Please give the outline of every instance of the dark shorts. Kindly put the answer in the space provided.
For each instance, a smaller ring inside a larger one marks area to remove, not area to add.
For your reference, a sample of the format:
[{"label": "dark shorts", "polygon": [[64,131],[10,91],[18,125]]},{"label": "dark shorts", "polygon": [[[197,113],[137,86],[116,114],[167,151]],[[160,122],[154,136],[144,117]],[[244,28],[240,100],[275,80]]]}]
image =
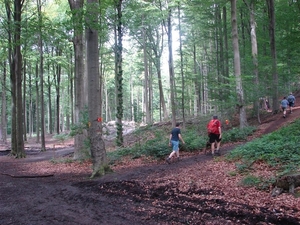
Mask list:
[{"label": "dark shorts", "polygon": [[209,141],[210,143],[219,142],[221,141],[220,134],[215,134],[211,133],[210,135],[209,133]]},{"label": "dark shorts", "polygon": [[284,111],[286,110],[286,107],[281,107],[283,112]]},{"label": "dark shorts", "polygon": [[292,107],[294,107],[294,103],[293,102],[289,102],[289,106]]}]

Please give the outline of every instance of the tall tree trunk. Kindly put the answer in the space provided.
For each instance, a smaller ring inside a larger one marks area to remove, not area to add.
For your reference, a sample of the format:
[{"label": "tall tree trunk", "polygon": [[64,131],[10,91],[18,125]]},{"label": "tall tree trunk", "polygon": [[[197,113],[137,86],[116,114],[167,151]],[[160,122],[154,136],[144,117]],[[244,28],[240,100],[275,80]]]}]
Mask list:
[{"label": "tall tree trunk", "polygon": [[183,130],[185,127],[185,93],[184,88],[185,90],[185,82],[183,68],[183,54],[182,47],[181,22],[181,13],[180,2],[178,2],[178,20],[179,30],[178,28],[179,36],[179,44],[180,62],[180,71],[182,83],[181,84],[181,90],[182,94],[181,103],[182,116],[183,120]]},{"label": "tall tree trunk", "polygon": [[123,129],[122,125],[123,111],[123,86],[122,82],[123,80],[122,59],[122,39],[123,35],[122,28],[122,9],[121,11],[122,0],[117,0],[116,3],[116,8],[117,12],[116,19],[116,24],[117,24],[115,37],[116,37],[115,59],[116,71],[115,79],[116,89],[116,98],[117,112],[116,116],[117,134],[117,141],[116,139],[117,146],[123,146]]},{"label": "tall tree trunk", "polygon": [[99,98],[100,94],[99,58],[98,41],[98,27],[96,26],[98,23],[98,11],[99,5],[97,0],[87,0],[87,13],[86,18],[87,26],[86,30],[87,50],[87,62],[88,84],[88,98],[89,120],[90,125],[88,130],[90,141],[91,154],[93,163],[93,170],[92,177],[99,175],[103,175],[105,171],[107,165],[107,161],[104,141],[102,137],[102,124],[100,112],[102,99]]},{"label": "tall tree trunk", "polygon": [[40,80],[40,106],[41,112],[40,110],[41,116],[41,127],[40,125],[41,133],[41,151],[46,151],[45,140],[45,116],[44,97],[44,79],[43,56],[43,49],[42,30],[42,16],[41,9],[42,5],[41,0],[37,0],[37,4],[39,20],[39,37],[38,41],[40,60],[39,74]]},{"label": "tall tree trunk", "polygon": [[221,85],[223,82],[223,78],[222,76],[224,71],[223,56],[223,43],[222,36],[223,38],[222,29],[221,12],[220,7],[217,3],[216,5],[215,20],[217,25],[215,30],[216,30],[215,34],[216,50],[216,69],[217,79],[217,83],[215,84],[217,88],[216,92],[217,96],[215,98],[219,100],[220,101],[224,101],[227,96],[224,93],[222,87],[221,89]]},{"label": "tall tree trunk", "polygon": [[[55,85],[56,89],[56,133],[59,134],[61,130],[61,124],[62,122],[60,120],[60,95],[61,77],[61,67],[60,65],[56,65],[56,73],[55,71],[56,77]],[[56,55],[59,56],[61,56],[61,51],[57,45]]]},{"label": "tall tree trunk", "polygon": [[69,97],[70,95],[69,101],[70,99],[70,103],[69,106],[70,104],[71,120],[71,124],[74,124],[74,69],[72,65],[73,59],[73,55],[71,55],[69,59],[70,60],[69,67],[68,79],[70,82]]},{"label": "tall tree trunk", "polygon": [[13,41],[14,33],[14,29],[12,17],[12,11],[11,6],[9,1],[5,1],[5,6],[7,15],[8,27],[8,44],[9,48],[8,50],[10,70],[10,75],[11,95],[11,117],[12,115],[11,122],[11,150],[14,154],[17,150],[17,144],[16,113],[16,84],[14,72],[14,67],[15,69],[14,63],[14,59],[13,61],[14,56],[13,45],[14,47]]},{"label": "tall tree trunk", "polygon": [[[228,78],[229,78],[229,58],[228,53],[229,51],[228,46],[227,23],[227,10],[225,5],[223,8],[223,26],[224,32],[223,30],[224,38],[224,53],[225,51],[224,58],[224,76]],[[228,83],[228,81],[225,82]]]},{"label": "tall tree trunk", "polygon": [[256,30],[255,11],[255,1],[257,0],[250,0],[250,4],[249,4],[244,0],[245,4],[248,6],[250,13],[250,29],[251,27],[250,34],[251,41],[252,53],[253,68],[254,78],[255,89],[254,94],[254,108],[256,112],[259,124],[260,122],[261,124],[260,117],[259,111],[260,113],[259,104],[259,84],[258,65],[258,50],[257,45]]},{"label": "tall tree trunk", "polygon": [[52,94],[52,87],[51,89],[52,85],[51,78],[49,68],[48,70],[48,74],[47,78],[48,82],[48,94],[47,92],[48,98],[48,108],[49,108],[48,112],[49,116],[48,123],[49,133],[52,134],[53,134],[53,125],[52,112],[51,108],[52,110],[52,96],[51,98]]},{"label": "tall tree trunk", "polygon": [[29,82],[28,87],[29,85],[28,89],[29,99],[28,118],[28,125],[29,137],[32,137],[33,131],[33,107],[32,90],[32,80],[31,76],[32,72],[31,63],[28,67],[29,73]]},{"label": "tall tree trunk", "polygon": [[232,34],[232,40],[234,55],[234,71],[236,79],[236,86],[237,100],[238,104],[237,106],[239,111],[240,123],[240,128],[243,128],[247,126],[247,120],[245,103],[244,98],[244,94],[243,90],[241,74],[240,59],[239,49],[238,36],[237,22],[236,11],[236,0],[231,0],[231,14]]},{"label": "tall tree trunk", "polygon": [[278,83],[277,64],[276,41],[275,43],[275,13],[274,0],[266,0],[268,8],[269,22],[269,31],[270,43],[272,62],[272,71],[273,83],[272,87],[273,93],[272,97],[273,99],[273,113],[277,113],[279,110],[279,104]]},{"label": "tall tree trunk", "polygon": [[[144,118],[145,116],[144,121],[147,124],[151,124],[150,116],[149,103],[149,70],[148,63],[147,50],[147,46],[146,29],[144,25],[142,29],[143,43],[143,53],[144,71],[144,97],[144,111],[145,109]],[[144,16],[141,20],[145,20]]]},{"label": "tall tree trunk", "polygon": [[[83,6],[84,0],[69,0],[69,4],[72,11],[72,16],[74,31],[73,45],[75,54],[75,74],[74,84],[75,102],[74,119],[74,123],[76,124],[80,123],[82,114],[84,113],[85,98],[84,97],[84,55],[83,34],[82,30],[83,30],[82,24],[83,16]],[[78,160],[84,158],[83,149],[84,151],[84,141],[85,137],[84,133],[80,133],[75,135],[74,142],[74,159]]]},{"label": "tall tree trunk", "polygon": [[1,141],[4,143],[8,142],[7,141],[7,114],[6,89],[5,87],[6,83],[6,79],[7,75],[6,70],[6,61],[3,61],[3,76],[1,76],[1,84],[2,82],[1,89],[1,126],[0,124],[1,132]]},{"label": "tall tree trunk", "polygon": [[39,102],[40,98],[40,94],[38,78],[39,70],[38,63],[36,63],[36,67],[35,72],[36,76],[35,80],[36,94],[35,109],[36,107],[36,143],[40,143],[40,128],[39,130],[40,124],[40,107]]},{"label": "tall tree trunk", "polygon": [[172,127],[175,127],[176,123],[176,114],[175,95],[175,77],[173,59],[172,38],[172,26],[171,22],[172,12],[170,8],[168,12],[167,25],[168,29],[167,30],[168,38],[169,62],[169,68],[170,86],[170,94],[171,100],[172,118]]},{"label": "tall tree trunk", "polygon": [[151,43],[153,43],[153,46],[152,50],[154,54],[154,58],[153,62],[157,72],[158,82],[159,93],[160,109],[160,121],[163,117],[163,121],[168,119],[168,111],[166,105],[163,89],[162,81],[161,66],[161,59],[163,48],[163,41],[164,43],[163,34],[164,36],[163,26],[161,26],[161,31],[160,33],[158,29],[155,29],[155,35],[148,35],[148,37]]},{"label": "tall tree trunk", "polygon": [[[195,78],[192,80],[194,81],[193,85],[193,89],[194,93],[193,92],[194,97],[193,102],[193,115],[196,116],[202,111],[201,106],[201,99],[203,100],[202,102],[203,104],[208,101],[207,100],[204,96],[205,96],[205,91],[202,96],[201,93],[201,89],[205,82],[206,77],[205,77],[203,73],[202,85],[201,84],[200,72],[198,68],[199,68],[200,65],[197,64],[197,49],[195,44],[193,44],[193,49],[192,53],[193,57],[193,70],[194,74],[196,74]],[[193,35],[194,37],[194,34]],[[204,89],[203,90],[204,92]],[[204,113],[204,110],[203,111]]]},{"label": "tall tree trunk", "polygon": [[26,99],[25,101],[26,97],[27,90],[26,79],[26,75],[27,71],[26,70],[27,66],[26,62],[28,61],[24,60],[23,78],[23,91],[22,89],[23,95],[23,108],[22,106],[23,110],[23,119],[24,123],[23,130],[24,128],[23,134],[25,143],[27,140],[27,115],[26,111],[27,113],[26,106]]},{"label": "tall tree trunk", "polygon": [[14,19],[15,24],[14,43],[14,54],[13,65],[14,69],[13,72],[15,77],[16,87],[16,128],[17,136],[16,134],[17,142],[17,148],[15,152],[11,152],[18,158],[22,158],[25,157],[24,142],[23,135],[24,129],[23,125],[24,125],[23,109],[22,92],[22,65],[21,42],[21,16],[23,1],[19,0],[15,0]]}]

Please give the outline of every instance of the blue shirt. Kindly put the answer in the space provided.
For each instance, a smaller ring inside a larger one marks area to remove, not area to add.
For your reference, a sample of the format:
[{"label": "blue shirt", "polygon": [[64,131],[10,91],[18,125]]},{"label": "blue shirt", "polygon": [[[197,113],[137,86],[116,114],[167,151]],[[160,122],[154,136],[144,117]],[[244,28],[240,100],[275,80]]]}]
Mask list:
[{"label": "blue shirt", "polygon": [[295,97],[293,95],[289,95],[287,99],[289,101],[287,102],[291,102],[294,103],[295,101]]},{"label": "blue shirt", "polygon": [[175,141],[179,141],[179,134],[181,133],[180,128],[176,127],[174,128],[173,128],[171,132],[172,136],[171,140]]},{"label": "blue shirt", "polygon": [[284,98],[281,102],[281,106],[283,107],[287,107],[289,104],[287,100],[285,99]]}]

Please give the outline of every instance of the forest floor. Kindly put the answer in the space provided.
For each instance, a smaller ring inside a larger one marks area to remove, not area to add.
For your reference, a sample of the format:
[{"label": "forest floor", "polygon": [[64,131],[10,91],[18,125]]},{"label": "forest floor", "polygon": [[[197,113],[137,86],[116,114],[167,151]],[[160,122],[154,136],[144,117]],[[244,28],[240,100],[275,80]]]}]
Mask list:
[{"label": "forest floor", "polygon": [[[67,160],[73,148],[72,140],[61,144],[49,136],[46,141],[47,151],[41,153],[34,139],[30,139],[26,145],[27,158],[21,159],[15,159],[4,155],[0,156],[0,225],[53,225],[57,224],[72,225],[76,224],[85,225],[133,225],[206,224],[221,225],[250,224],[268,225],[277,224],[300,224],[300,198],[295,198],[292,194],[284,193],[276,197],[271,197],[270,190],[264,191],[240,185],[241,175],[234,176],[230,175],[236,168],[236,164],[223,160],[225,153],[242,143],[232,143],[222,145],[222,156],[214,159],[211,155],[205,154],[201,151],[192,153],[182,152],[180,161],[167,164],[163,161],[153,161],[147,158],[124,160],[113,167],[114,172],[98,179],[88,179],[92,171],[90,162],[79,163]],[[261,117],[262,122],[255,133],[248,140],[264,135],[290,123],[300,117],[300,106],[294,108],[293,114],[287,114],[287,118],[283,118],[281,113],[276,114],[266,113]],[[253,167],[257,176],[269,177],[277,173],[274,169],[262,163],[256,163]],[[5,153],[5,148],[3,144],[1,153]],[[59,163],[60,159],[66,163]]]}]

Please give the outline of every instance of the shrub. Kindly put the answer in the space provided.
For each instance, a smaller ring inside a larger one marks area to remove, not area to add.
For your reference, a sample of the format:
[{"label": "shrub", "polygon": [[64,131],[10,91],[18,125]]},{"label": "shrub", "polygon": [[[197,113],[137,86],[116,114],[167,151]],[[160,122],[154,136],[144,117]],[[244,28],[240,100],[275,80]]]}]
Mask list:
[{"label": "shrub", "polygon": [[241,182],[242,185],[247,186],[257,186],[261,181],[259,177],[258,179],[258,177],[251,175],[244,177]]},{"label": "shrub", "polygon": [[253,133],[256,129],[256,127],[250,126],[249,126],[242,129],[238,128],[234,128],[225,132],[223,132],[222,137],[222,141],[226,143],[227,142],[234,142],[243,140],[247,140],[247,137]]},{"label": "shrub", "polygon": [[246,161],[263,161],[267,163],[272,166],[281,166],[281,169],[287,171],[293,171],[298,169],[300,164],[300,145],[299,140],[300,120],[297,120],[292,124],[279,130],[267,135],[261,137],[238,147],[232,151],[227,155],[227,160],[238,160],[242,159]]}]

